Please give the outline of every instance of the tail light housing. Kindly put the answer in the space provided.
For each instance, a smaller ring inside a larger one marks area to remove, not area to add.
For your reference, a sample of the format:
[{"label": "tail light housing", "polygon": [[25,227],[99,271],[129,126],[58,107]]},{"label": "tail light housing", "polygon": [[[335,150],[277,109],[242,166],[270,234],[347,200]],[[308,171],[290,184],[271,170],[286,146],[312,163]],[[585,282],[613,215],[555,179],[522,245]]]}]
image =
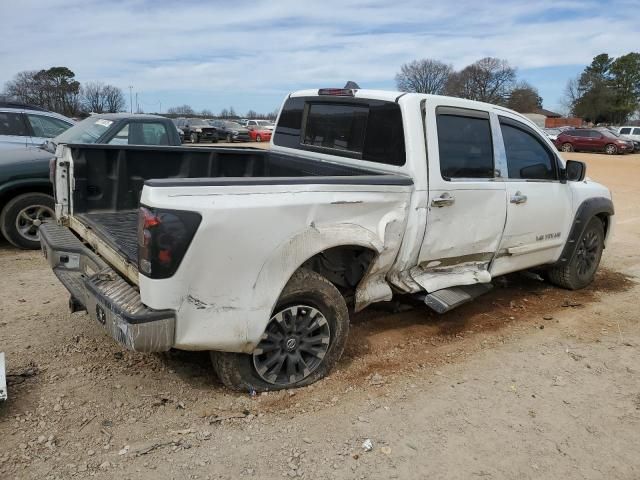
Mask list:
[{"label": "tail light housing", "polygon": [[141,206],[139,210],[138,221],[138,268],[140,273],[150,278],[157,279],[168,278],[175,274],[190,244],[201,221],[201,217],[197,212],[162,209],[157,209]]}]

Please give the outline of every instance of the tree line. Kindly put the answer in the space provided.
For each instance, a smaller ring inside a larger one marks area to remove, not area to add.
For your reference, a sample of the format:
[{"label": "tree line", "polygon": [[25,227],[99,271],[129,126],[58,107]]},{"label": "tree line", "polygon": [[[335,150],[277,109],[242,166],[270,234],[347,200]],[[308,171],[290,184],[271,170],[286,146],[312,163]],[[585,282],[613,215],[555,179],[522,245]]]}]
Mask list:
[{"label": "tree line", "polygon": [[5,84],[4,96],[18,101],[37,106],[72,117],[88,113],[113,113],[123,111],[126,104],[122,90],[117,87],[99,82],[90,82],[82,85],[75,78],[75,73],[66,67],[53,67],[45,70],[20,72],[10,81]]},{"label": "tree line", "polygon": [[[487,56],[458,71],[451,66],[435,59],[416,60],[402,65],[395,78],[398,89],[402,91],[452,96],[502,105],[522,113],[533,113],[542,107],[542,99],[535,87],[517,78],[517,71],[505,60]],[[606,53],[597,55],[578,77],[569,81],[565,90],[563,102],[569,114],[593,123],[622,124],[635,115],[640,115],[640,53],[633,52],[616,58],[611,57]]]},{"label": "tree line", "polygon": [[[196,117],[211,118],[213,117],[232,120],[241,118],[243,116],[236,112],[233,106],[228,108],[224,108],[216,115],[209,109],[204,109],[198,112],[189,105],[185,104],[180,106],[170,107],[167,111],[167,115],[173,117]],[[253,110],[247,111],[244,117],[251,119],[258,119],[275,120],[278,113],[278,109],[268,113],[259,113]]]}]

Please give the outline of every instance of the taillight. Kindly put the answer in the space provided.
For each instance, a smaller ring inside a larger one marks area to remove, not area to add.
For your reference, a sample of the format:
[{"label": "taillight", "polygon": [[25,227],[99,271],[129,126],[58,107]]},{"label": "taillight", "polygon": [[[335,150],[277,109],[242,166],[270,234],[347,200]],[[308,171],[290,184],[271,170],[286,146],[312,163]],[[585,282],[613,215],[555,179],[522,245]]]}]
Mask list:
[{"label": "taillight", "polygon": [[154,209],[142,206],[139,211],[138,224],[138,262],[139,272],[148,277],[158,279],[171,277],[177,270],[198,227],[202,217],[196,212],[159,209]]}]

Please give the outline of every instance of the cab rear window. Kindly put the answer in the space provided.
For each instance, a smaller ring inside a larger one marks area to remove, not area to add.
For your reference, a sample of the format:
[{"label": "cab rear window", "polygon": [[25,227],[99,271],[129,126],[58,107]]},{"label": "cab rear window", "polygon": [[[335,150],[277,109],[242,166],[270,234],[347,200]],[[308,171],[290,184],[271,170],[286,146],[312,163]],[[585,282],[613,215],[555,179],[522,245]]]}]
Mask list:
[{"label": "cab rear window", "polygon": [[288,99],[283,108],[274,136],[274,143],[281,146],[306,150],[398,166],[404,165],[406,160],[403,125],[400,108],[396,103],[380,101],[367,101],[356,99],[349,101],[343,100],[319,102],[317,98],[307,99],[298,97]]}]

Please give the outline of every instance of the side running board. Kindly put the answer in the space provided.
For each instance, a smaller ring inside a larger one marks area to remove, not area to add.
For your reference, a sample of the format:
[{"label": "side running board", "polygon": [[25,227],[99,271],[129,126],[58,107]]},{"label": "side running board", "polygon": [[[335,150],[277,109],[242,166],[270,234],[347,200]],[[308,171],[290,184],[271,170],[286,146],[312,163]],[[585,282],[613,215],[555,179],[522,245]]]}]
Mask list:
[{"label": "side running board", "polygon": [[443,314],[463,304],[468,302],[489,291],[494,287],[491,283],[485,283],[483,284],[477,284],[462,286],[456,286],[435,291],[426,295],[424,299],[424,303],[438,313]]}]

